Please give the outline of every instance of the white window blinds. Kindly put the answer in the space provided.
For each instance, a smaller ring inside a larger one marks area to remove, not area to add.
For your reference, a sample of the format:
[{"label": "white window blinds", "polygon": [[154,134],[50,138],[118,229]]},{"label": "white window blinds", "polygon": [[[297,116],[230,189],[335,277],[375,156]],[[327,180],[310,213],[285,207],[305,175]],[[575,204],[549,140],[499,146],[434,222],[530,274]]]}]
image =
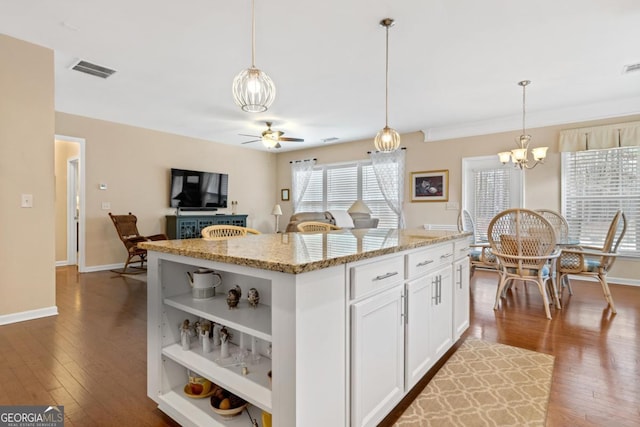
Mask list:
[{"label": "white window blinds", "polygon": [[371,217],[379,219],[378,228],[398,228],[398,216],[389,206],[385,200],[380,189],[370,161],[345,164],[332,164],[315,167],[308,185],[295,212],[338,210],[348,210],[355,201],[359,199],[363,200],[371,210]]},{"label": "white window blinds", "polygon": [[562,187],[562,211],[569,224],[570,235],[584,245],[602,246],[610,223],[617,210],[623,210],[627,219],[627,230],[618,252],[628,256],[639,257],[640,241],[640,147],[625,147],[612,149],[571,152],[562,153],[562,168],[563,172]]},{"label": "white window blinds", "polygon": [[494,216],[500,212],[511,207],[511,171],[506,167],[491,169],[478,169],[473,171],[474,205],[473,209],[478,239],[483,241],[487,240],[487,232],[489,224]]}]

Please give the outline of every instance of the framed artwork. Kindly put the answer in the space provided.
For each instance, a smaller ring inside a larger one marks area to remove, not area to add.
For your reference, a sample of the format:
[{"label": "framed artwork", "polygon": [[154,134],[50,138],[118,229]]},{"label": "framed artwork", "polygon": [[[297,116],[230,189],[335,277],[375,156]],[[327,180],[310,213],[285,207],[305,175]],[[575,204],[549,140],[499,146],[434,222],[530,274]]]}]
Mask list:
[{"label": "framed artwork", "polygon": [[281,189],[281,200],[284,201],[289,201],[290,199],[289,189]]},{"label": "framed artwork", "polygon": [[436,170],[432,171],[411,172],[411,202],[444,202],[448,201],[448,170]]}]

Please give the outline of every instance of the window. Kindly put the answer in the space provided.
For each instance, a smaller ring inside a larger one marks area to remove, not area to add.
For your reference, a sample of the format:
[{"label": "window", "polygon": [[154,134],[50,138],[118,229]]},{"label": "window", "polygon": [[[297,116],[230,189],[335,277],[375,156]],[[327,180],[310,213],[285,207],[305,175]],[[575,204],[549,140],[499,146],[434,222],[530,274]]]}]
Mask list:
[{"label": "window", "polygon": [[348,210],[356,200],[362,199],[370,209],[372,217],[379,219],[378,228],[397,228],[399,219],[397,214],[389,207],[381,192],[370,161],[345,164],[333,164],[314,167],[311,178],[297,210],[298,212],[309,211],[344,210]]},{"label": "window", "polygon": [[612,218],[617,210],[623,210],[627,220],[627,232],[618,250],[623,255],[639,257],[640,241],[639,221],[640,201],[640,146],[599,150],[591,150],[562,153],[562,211],[569,224],[571,237],[579,240],[582,245],[602,246]]},{"label": "window", "polygon": [[487,157],[463,158],[463,181],[464,209],[468,210],[475,223],[477,239],[482,240],[487,240],[487,232],[489,224],[495,215],[504,210],[522,206],[522,171],[516,168],[502,165],[496,155]]}]

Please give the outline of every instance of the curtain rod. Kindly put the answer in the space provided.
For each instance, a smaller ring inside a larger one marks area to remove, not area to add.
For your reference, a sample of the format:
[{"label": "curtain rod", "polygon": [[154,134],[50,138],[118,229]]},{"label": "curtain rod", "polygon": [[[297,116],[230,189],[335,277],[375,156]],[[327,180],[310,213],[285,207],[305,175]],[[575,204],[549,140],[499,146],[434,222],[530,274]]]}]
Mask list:
[{"label": "curtain rod", "polygon": [[311,158],[313,159],[297,160],[288,162],[291,164],[292,163],[296,163],[308,161],[317,161],[317,158]]},{"label": "curtain rod", "polygon": [[[398,149],[403,150],[407,150],[407,148],[405,147],[401,147]],[[369,151],[368,150],[367,154],[371,154],[373,152]],[[376,152],[378,152],[377,150]]]}]

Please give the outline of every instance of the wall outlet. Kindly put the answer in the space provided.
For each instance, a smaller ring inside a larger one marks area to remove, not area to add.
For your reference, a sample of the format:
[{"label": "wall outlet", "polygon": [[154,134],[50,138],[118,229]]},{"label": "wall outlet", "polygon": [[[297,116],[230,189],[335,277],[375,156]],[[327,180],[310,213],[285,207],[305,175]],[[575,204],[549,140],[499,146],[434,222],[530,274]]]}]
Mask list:
[{"label": "wall outlet", "polygon": [[33,206],[33,195],[31,194],[22,194],[21,197],[21,207],[24,208],[32,208]]},{"label": "wall outlet", "polygon": [[110,210],[111,208],[110,202],[102,202],[101,206],[102,210]]}]

